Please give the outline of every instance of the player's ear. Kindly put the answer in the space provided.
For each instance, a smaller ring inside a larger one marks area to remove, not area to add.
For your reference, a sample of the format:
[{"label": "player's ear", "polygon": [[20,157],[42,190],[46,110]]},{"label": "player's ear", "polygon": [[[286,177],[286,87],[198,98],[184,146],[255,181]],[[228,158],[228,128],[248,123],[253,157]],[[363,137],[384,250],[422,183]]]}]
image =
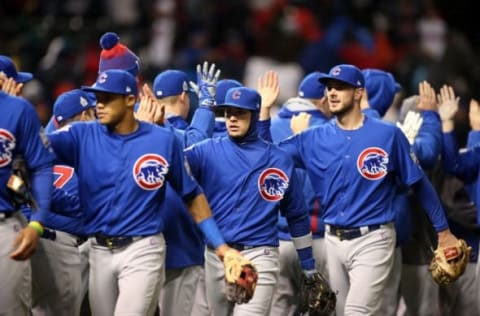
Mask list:
[{"label": "player's ear", "polygon": [[127,107],[131,107],[133,108],[136,102],[137,98],[135,95],[127,95],[125,98],[125,102],[127,106]]}]

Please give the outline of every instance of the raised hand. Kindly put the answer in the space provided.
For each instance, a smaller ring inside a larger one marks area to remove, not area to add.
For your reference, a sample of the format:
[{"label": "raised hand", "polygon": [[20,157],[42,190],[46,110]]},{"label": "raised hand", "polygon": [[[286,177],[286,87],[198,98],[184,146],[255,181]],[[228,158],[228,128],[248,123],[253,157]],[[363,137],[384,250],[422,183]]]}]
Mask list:
[{"label": "raised hand", "polygon": [[197,84],[192,86],[192,82],[190,85],[195,92],[195,88],[199,98],[199,106],[210,107],[215,105],[216,85],[219,79],[221,71],[216,69],[216,65],[212,63],[210,66],[206,60],[203,64],[203,68],[201,65],[197,65]]},{"label": "raised hand", "polygon": [[442,121],[452,120],[454,116],[458,110],[459,106],[459,97],[455,97],[454,91],[452,87],[447,85],[443,85],[438,96],[438,102],[439,104],[438,111]]},{"label": "raised hand", "polygon": [[420,110],[424,110],[437,111],[437,103],[435,93],[435,91],[427,81],[423,81],[419,83],[419,98],[418,109]]},{"label": "raised hand", "polygon": [[274,71],[271,70],[266,72],[263,76],[258,78],[257,85],[257,89],[262,99],[261,107],[271,108],[278,98],[280,90],[279,87],[279,79],[278,74]]},{"label": "raised hand", "polygon": [[442,129],[444,133],[451,132],[454,128],[454,121],[453,119],[458,110],[459,106],[459,97],[455,97],[455,93],[452,87],[444,84],[440,90],[440,94],[438,96],[439,107],[438,112],[442,121]]},{"label": "raised hand", "polygon": [[164,120],[165,108],[164,104],[161,104],[157,98],[156,98],[148,85],[144,84],[142,88],[142,92],[138,109],[135,114],[135,118],[139,120],[144,121],[151,123],[158,124],[163,124]]},{"label": "raised hand", "polygon": [[473,98],[470,102],[469,111],[469,118],[471,129],[475,131],[479,131],[480,129],[480,105],[478,101],[474,99]]}]

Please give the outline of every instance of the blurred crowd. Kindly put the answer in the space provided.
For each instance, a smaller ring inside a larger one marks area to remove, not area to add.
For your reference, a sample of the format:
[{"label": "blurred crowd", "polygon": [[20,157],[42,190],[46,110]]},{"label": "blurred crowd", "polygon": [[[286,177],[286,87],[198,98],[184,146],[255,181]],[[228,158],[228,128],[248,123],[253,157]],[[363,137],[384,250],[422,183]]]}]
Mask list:
[{"label": "blurred crowd", "polygon": [[[43,123],[48,121],[54,99],[63,92],[94,81],[98,72],[99,36],[106,31],[113,31],[119,34],[123,42],[142,59],[142,76],[147,82],[163,69],[172,68],[183,70],[194,80],[196,65],[204,60],[215,62],[222,71],[222,77],[237,79],[250,86],[250,78],[255,78],[267,68],[273,68],[281,74],[284,95],[292,95],[304,74],[316,70],[326,72],[335,64],[344,63],[354,64],[361,68],[378,68],[392,72],[407,96],[415,93],[419,82],[426,79],[437,89],[445,82],[450,83],[462,98],[464,109],[471,97],[480,97],[474,88],[480,84],[480,66],[476,55],[480,42],[475,33],[474,11],[469,9],[469,2],[461,0],[455,2],[424,0],[362,0],[350,1],[328,0],[232,0],[228,1],[196,0],[25,0],[21,1],[7,0],[0,3],[0,53],[13,57],[19,69],[33,72],[36,79],[25,87],[25,96],[35,104]],[[466,110],[459,112],[458,120],[466,122]]]}]

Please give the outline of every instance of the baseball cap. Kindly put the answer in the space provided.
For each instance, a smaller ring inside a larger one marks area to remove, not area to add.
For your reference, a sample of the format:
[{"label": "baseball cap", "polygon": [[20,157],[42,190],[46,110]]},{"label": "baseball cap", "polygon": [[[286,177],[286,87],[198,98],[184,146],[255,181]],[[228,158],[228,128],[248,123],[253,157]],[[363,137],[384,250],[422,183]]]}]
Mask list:
[{"label": "baseball cap", "polygon": [[99,73],[103,72],[110,69],[122,69],[130,72],[133,76],[137,76],[140,70],[140,60],[138,56],[134,54],[131,50],[120,42],[120,38],[115,32],[107,32],[100,37],[100,45],[102,49],[99,62]]},{"label": "baseball cap", "polygon": [[0,55],[0,72],[3,72],[7,77],[8,78],[12,78],[18,83],[24,83],[29,81],[33,79],[33,74],[28,72],[17,72],[16,68],[12,59],[6,56],[2,55]]},{"label": "baseball cap", "polygon": [[365,80],[365,87],[367,91],[370,106],[377,111],[382,118],[384,116],[388,109],[392,104],[396,93],[400,90],[401,86],[395,81],[395,79],[391,73],[378,69],[363,69],[362,72],[364,76]]},{"label": "baseball cap", "polygon": [[353,65],[346,64],[343,64],[332,67],[328,74],[322,74],[319,79],[320,82],[324,84],[329,80],[337,80],[348,84],[354,87],[359,88],[363,88],[365,85],[365,80],[363,75],[360,69]]},{"label": "baseball cap", "polygon": [[103,92],[115,94],[126,95],[133,95],[137,96],[137,83],[135,77],[129,72],[124,70],[116,69],[111,69],[103,72],[99,74],[95,83],[91,86],[83,86],[82,90],[86,91],[99,92]]},{"label": "baseball cap", "polygon": [[154,93],[156,97],[165,97],[182,94],[182,92],[189,91],[189,87],[187,74],[185,72],[177,70],[170,69],[164,71],[160,73],[155,77],[153,85]]},{"label": "baseball cap", "polygon": [[298,89],[298,95],[300,98],[313,99],[321,99],[324,95],[325,86],[318,81],[323,74],[320,72],[313,72],[304,77],[304,78],[301,82]]},{"label": "baseball cap", "polygon": [[61,123],[80,113],[89,108],[94,108],[96,104],[95,96],[80,89],[76,89],[63,93],[58,97],[54,104],[53,109],[53,114],[57,122]]},{"label": "baseball cap", "polygon": [[241,87],[242,85],[239,81],[231,79],[221,79],[223,80],[219,80],[216,86],[216,93],[215,98],[216,104],[219,104],[224,103],[227,91],[232,88],[237,87]]},{"label": "baseball cap", "polygon": [[244,87],[235,87],[231,88],[227,91],[225,99],[223,103],[217,106],[224,107],[233,107],[253,111],[259,111],[261,103],[261,97],[259,93],[255,90],[250,88]]}]

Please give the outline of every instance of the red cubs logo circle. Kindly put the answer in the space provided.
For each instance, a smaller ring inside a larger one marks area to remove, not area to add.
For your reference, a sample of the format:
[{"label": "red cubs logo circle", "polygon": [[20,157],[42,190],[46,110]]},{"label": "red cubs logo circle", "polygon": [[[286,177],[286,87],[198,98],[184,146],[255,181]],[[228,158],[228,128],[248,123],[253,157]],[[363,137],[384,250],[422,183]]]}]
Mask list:
[{"label": "red cubs logo circle", "polygon": [[236,90],[231,94],[231,98],[235,100],[241,99],[240,98],[242,94],[241,92],[242,91]]},{"label": "red cubs logo circle", "polygon": [[262,198],[268,201],[278,201],[282,199],[284,195],[289,183],[289,179],[285,173],[281,170],[276,168],[268,168],[261,173],[258,180],[258,187],[260,194]]},{"label": "red cubs logo circle", "polygon": [[154,190],[159,189],[163,185],[165,180],[165,176],[168,172],[169,163],[161,156],[156,154],[145,154],[136,160],[133,167],[133,175],[134,179],[139,186],[143,189],[148,190]]},{"label": "red cubs logo circle", "polygon": [[14,136],[8,130],[4,129],[0,129],[0,167],[3,167],[8,165],[12,160],[12,153],[15,147],[16,141]]},{"label": "red cubs logo circle", "polygon": [[357,162],[357,168],[360,174],[365,178],[369,180],[377,180],[383,178],[388,172],[388,164],[389,160],[387,152],[380,148],[376,147],[369,147],[362,151],[358,157]]}]

